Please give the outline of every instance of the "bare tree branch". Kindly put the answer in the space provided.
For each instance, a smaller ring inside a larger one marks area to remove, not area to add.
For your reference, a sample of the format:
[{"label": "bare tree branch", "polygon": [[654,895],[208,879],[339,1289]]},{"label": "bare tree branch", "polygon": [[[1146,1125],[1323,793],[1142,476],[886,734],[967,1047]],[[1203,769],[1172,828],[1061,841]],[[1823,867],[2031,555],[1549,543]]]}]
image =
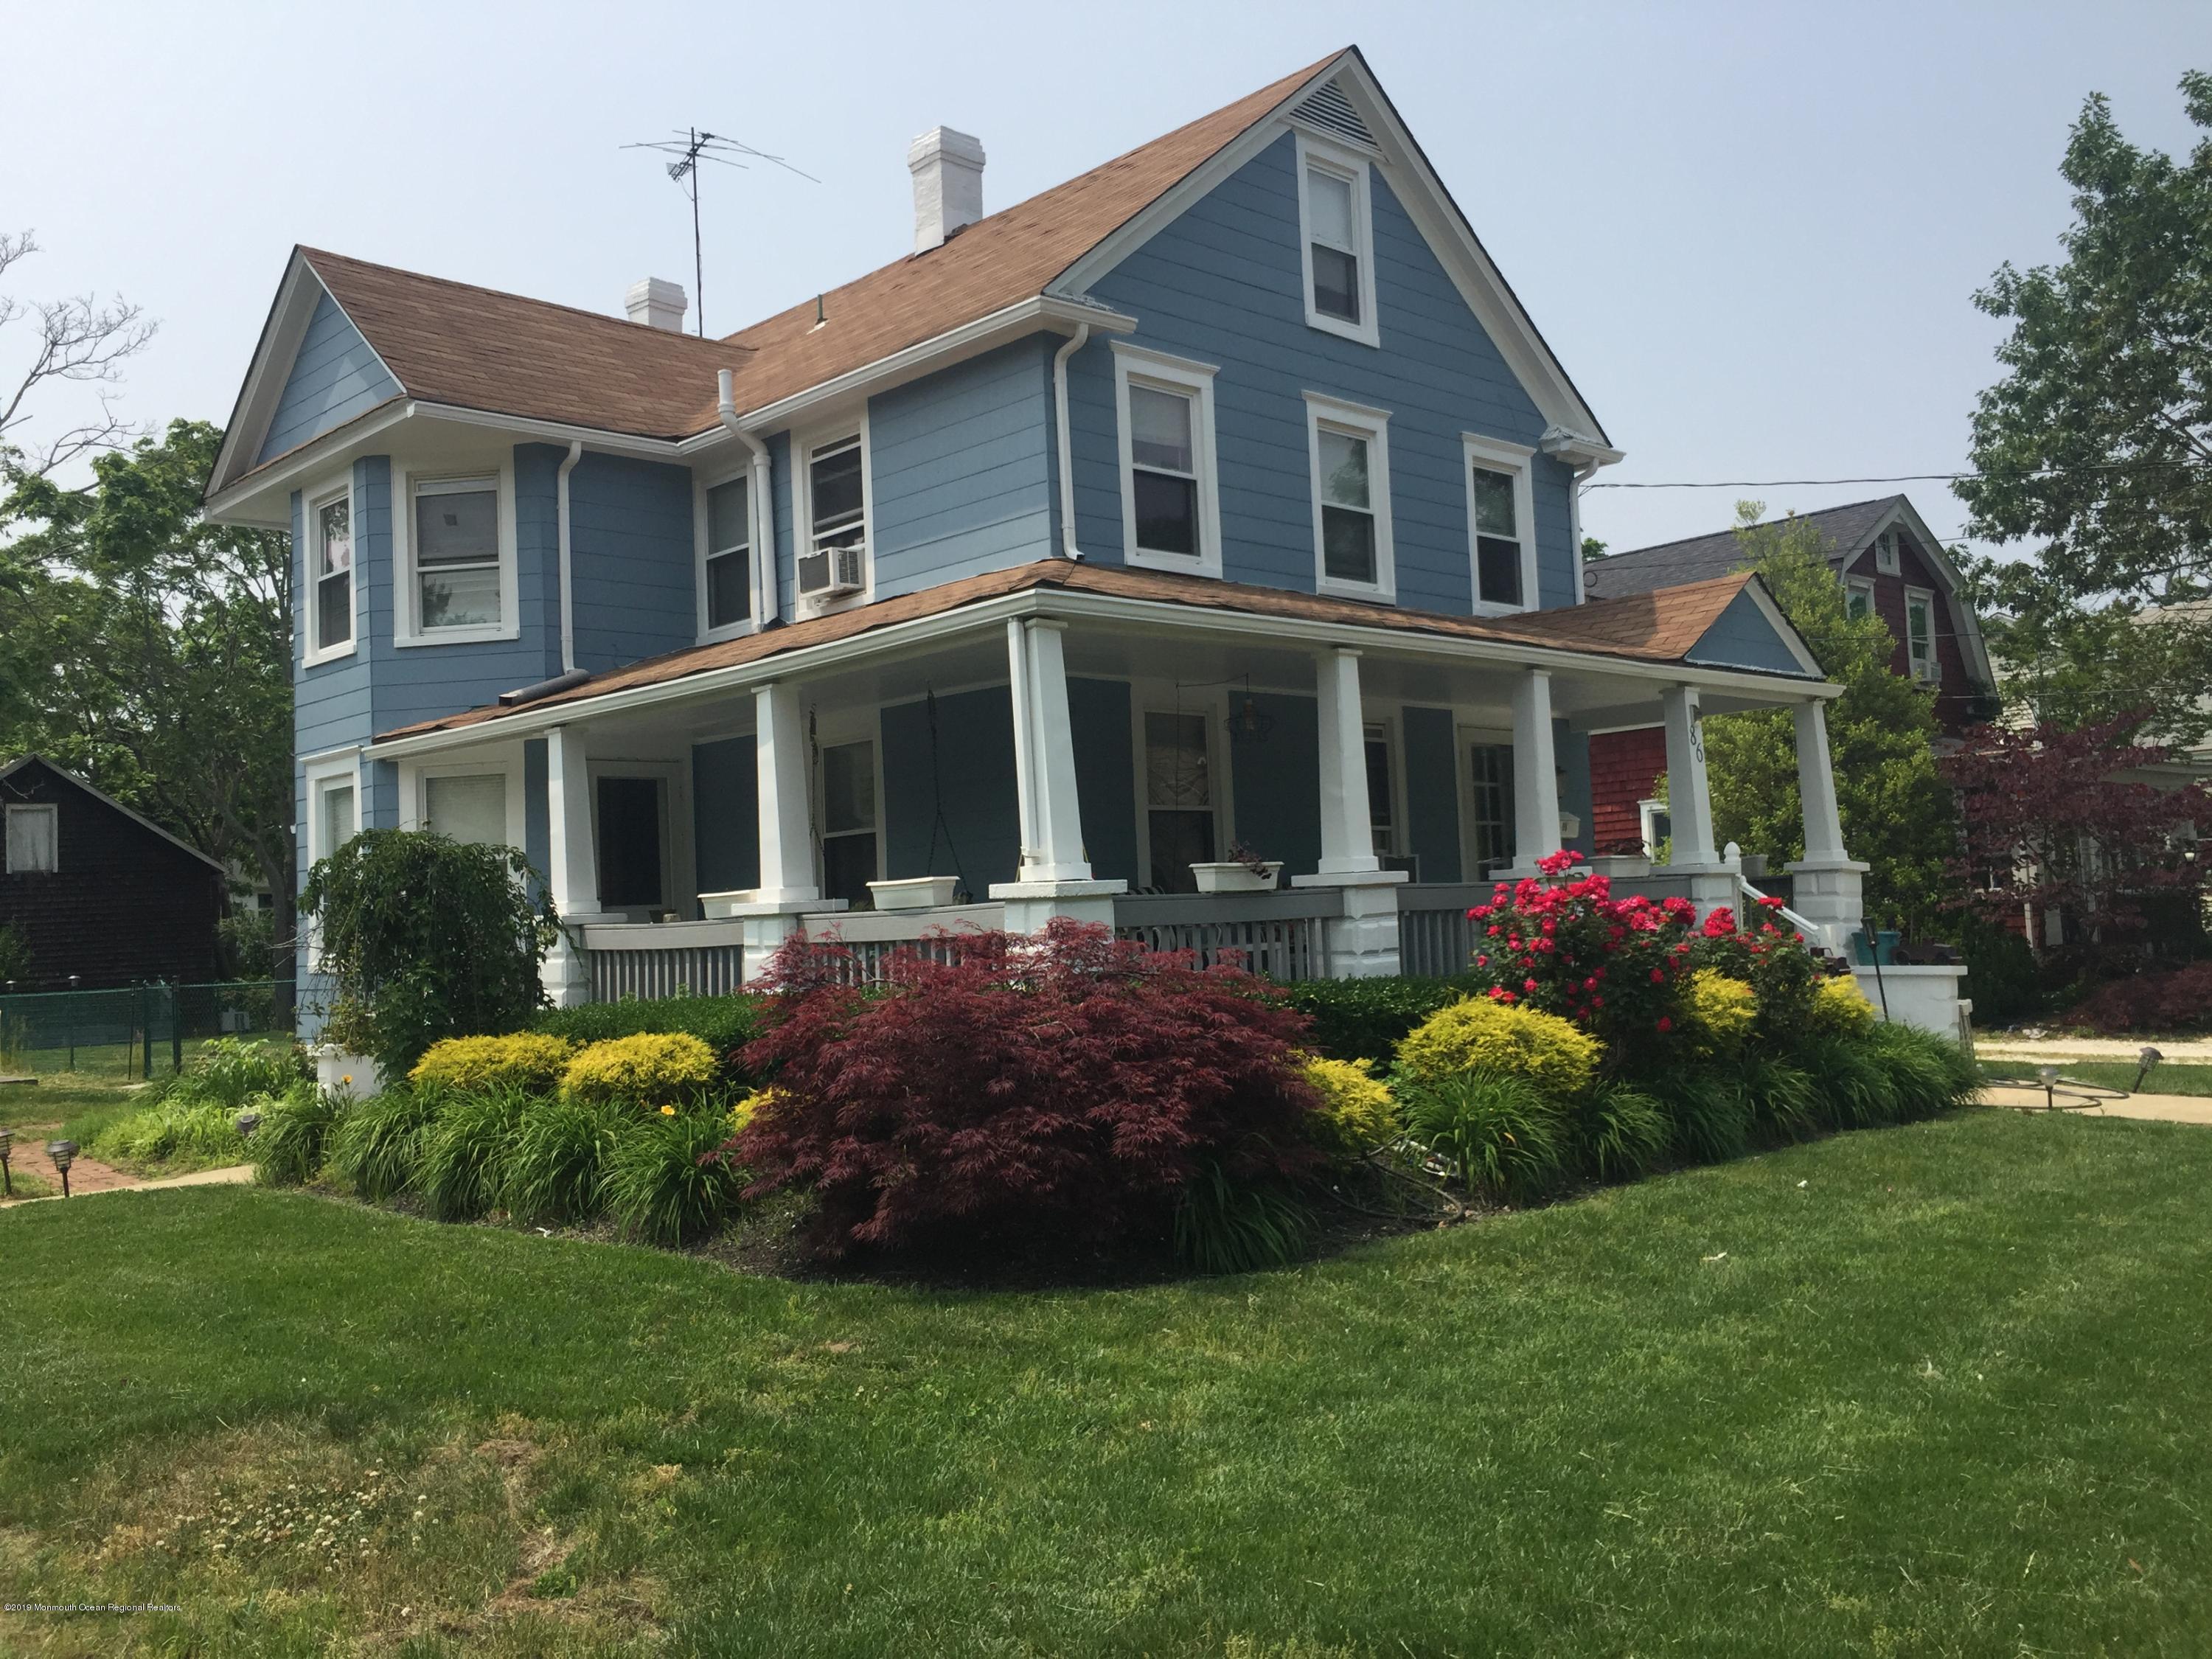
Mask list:
[{"label": "bare tree branch", "polygon": [[[9,445],[31,417],[29,400],[41,387],[58,383],[112,383],[120,379],[120,363],[146,349],[158,325],[143,316],[143,308],[118,296],[106,305],[88,293],[28,306],[11,297],[0,296],[0,329],[35,312],[35,342],[29,366],[0,405],[0,445]],[[87,453],[120,447],[140,429],[115,415],[111,397],[101,394],[101,417],[72,427],[24,456],[23,470],[42,477]],[[0,234],[0,274],[40,249],[29,231]]]}]

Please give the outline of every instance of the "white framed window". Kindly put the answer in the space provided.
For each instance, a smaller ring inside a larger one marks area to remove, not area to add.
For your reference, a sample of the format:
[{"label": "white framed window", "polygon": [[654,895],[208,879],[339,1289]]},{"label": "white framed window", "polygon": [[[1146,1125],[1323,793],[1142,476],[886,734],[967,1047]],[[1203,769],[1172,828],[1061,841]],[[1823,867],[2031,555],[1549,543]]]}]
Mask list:
[{"label": "white framed window", "polygon": [[1204,709],[1147,708],[1140,713],[1144,866],[1150,887],[1161,892],[1190,892],[1197,890],[1192,863],[1214,861],[1224,856],[1212,733],[1215,724],[1210,702]]},{"label": "white framed window", "polygon": [[1480,616],[1536,609],[1538,605],[1538,568],[1533,507],[1532,448],[1469,433],[1462,433],[1474,610]]},{"label": "white framed window", "polygon": [[873,594],[872,510],[866,423],[864,417],[856,428],[848,426],[809,442],[793,441],[799,485],[793,493],[798,509],[798,583],[801,602],[818,611],[842,601],[866,600]]},{"label": "white framed window", "polygon": [[818,749],[817,782],[823,896],[844,899],[857,908],[870,908],[873,902],[868,883],[883,878],[883,847],[878,805],[882,798],[878,742],[872,738],[823,744]]},{"label": "white framed window", "polygon": [[750,477],[743,471],[700,484],[696,508],[700,637],[702,641],[726,638],[748,631],[754,624],[757,579],[752,554],[754,534]]},{"label": "white framed window", "polygon": [[1647,857],[1658,859],[1663,846],[1671,839],[1671,822],[1668,803],[1654,799],[1645,799],[1638,801],[1639,829]]},{"label": "white framed window", "polygon": [[309,623],[303,664],[310,665],[351,653],[355,647],[356,611],[352,496],[349,485],[309,501],[307,509],[308,601]]},{"label": "white framed window", "polygon": [[1875,607],[1875,587],[1872,579],[1862,577],[1849,577],[1845,579],[1847,615],[1853,620],[1858,620],[1873,614]]},{"label": "white framed window", "polygon": [[308,764],[305,769],[307,817],[306,840],[308,861],[311,865],[330,856],[358,832],[362,826],[362,793],[357,757],[352,753]]},{"label": "white framed window", "polygon": [[474,759],[401,765],[401,828],[441,833],[458,841],[521,848],[527,844],[521,743],[502,744]]},{"label": "white framed window", "polygon": [[1901,570],[1897,532],[1893,530],[1882,532],[1875,543],[1875,566],[1877,574],[1899,575]]},{"label": "white framed window", "polygon": [[1906,645],[1909,666],[1914,678],[1928,682],[1940,681],[1941,672],[1936,650],[1935,617],[1936,595],[1930,591],[1908,587],[1905,591]]},{"label": "white framed window", "polygon": [[1386,720],[1364,723],[1364,757],[1367,781],[1372,852],[1381,860],[1390,860],[1404,853],[1405,831],[1399,784],[1402,781],[1395,760],[1392,724]]},{"label": "white framed window", "polygon": [[58,866],[58,815],[56,805],[36,803],[9,803],[5,811],[5,847],[6,872],[10,875],[57,872]]},{"label": "white framed window", "polygon": [[1306,320],[1310,326],[1371,346],[1380,345],[1376,314],[1370,168],[1366,159],[1299,132],[1297,136],[1302,264]]},{"label": "white framed window", "polygon": [[1213,367],[1152,353],[1117,340],[1113,342],[1125,558],[1133,565],[1221,576],[1221,544],[1213,415]]},{"label": "white framed window", "polygon": [[1312,478],[1316,592],[1392,601],[1395,598],[1387,437],[1389,413],[1307,392],[1310,474]]},{"label": "white framed window", "polygon": [[395,644],[404,647],[520,637],[512,491],[504,469],[464,476],[426,476],[401,471],[395,477],[399,510],[396,514],[395,568],[402,573]]}]

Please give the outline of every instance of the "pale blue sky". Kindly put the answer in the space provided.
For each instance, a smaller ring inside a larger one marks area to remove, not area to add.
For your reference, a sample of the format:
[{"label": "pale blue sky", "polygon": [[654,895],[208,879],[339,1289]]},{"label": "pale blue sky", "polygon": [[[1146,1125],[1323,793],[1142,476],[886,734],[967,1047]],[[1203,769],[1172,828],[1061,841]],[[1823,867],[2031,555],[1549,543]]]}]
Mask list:
[{"label": "pale blue sky", "polygon": [[[1369,6],[1119,0],[1114,6],[607,6],[104,7],[96,45],[76,9],[0,0],[0,228],[34,228],[46,252],[18,269],[17,295],[118,289],[161,320],[158,342],[130,371],[125,409],[138,417],[225,416],[293,242],[614,312],[628,283],[650,272],[692,283],[688,212],[652,158],[618,147],[693,122],[787,155],[824,182],[717,171],[708,179],[707,320],[720,333],[900,255],[911,237],[907,140],[940,121],[980,134],[988,149],[987,207],[1006,205],[1355,40],[1627,459],[1607,482],[1817,477],[1952,471],[1962,464],[1972,395],[1993,376],[1996,328],[1969,300],[1998,262],[2048,259],[2069,214],[2055,164],[2084,94],[2106,91],[2131,136],[2174,148],[2190,138],[2173,84],[2185,67],[2212,68],[2212,3]],[[1750,491],[1598,490],[1585,499],[1584,526],[1618,549],[1723,526],[1740,492],[1799,509],[1888,493],[1875,485]],[[1944,484],[1905,485],[1940,536],[1965,518]],[[91,62],[94,75],[29,73],[58,62]],[[0,333],[0,370],[21,343]]]}]

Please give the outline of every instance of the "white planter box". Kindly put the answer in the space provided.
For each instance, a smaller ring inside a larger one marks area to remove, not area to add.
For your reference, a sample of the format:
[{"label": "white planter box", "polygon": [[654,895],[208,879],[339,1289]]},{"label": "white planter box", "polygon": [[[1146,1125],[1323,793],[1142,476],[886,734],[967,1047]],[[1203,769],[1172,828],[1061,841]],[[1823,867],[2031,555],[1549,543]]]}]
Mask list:
[{"label": "white planter box", "polygon": [[1267,891],[1276,890],[1282,866],[1281,861],[1267,861],[1256,871],[1240,861],[1194,862],[1190,866],[1200,893],[1210,894]]},{"label": "white planter box", "polygon": [[381,1079],[373,1060],[343,1050],[331,1044],[319,1044],[312,1049],[319,1088],[355,1099],[367,1098],[381,1091]]},{"label": "white planter box", "polygon": [[932,876],[886,881],[872,881],[867,884],[878,911],[912,910],[951,906],[955,900],[957,878],[952,876]]},{"label": "white planter box", "polygon": [[1598,855],[1590,857],[1587,862],[1594,872],[1615,879],[1633,879],[1650,876],[1652,863],[1647,855]]}]

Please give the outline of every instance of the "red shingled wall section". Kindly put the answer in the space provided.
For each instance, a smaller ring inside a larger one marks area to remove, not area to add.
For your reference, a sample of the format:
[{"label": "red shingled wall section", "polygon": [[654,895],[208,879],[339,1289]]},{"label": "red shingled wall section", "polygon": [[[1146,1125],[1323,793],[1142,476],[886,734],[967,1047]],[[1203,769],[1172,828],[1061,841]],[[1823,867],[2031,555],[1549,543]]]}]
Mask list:
[{"label": "red shingled wall section", "polygon": [[1638,840],[1641,831],[1638,802],[1650,797],[1666,764],[1663,726],[1594,734],[1590,742],[1593,847],[1601,851],[1615,842]]}]

